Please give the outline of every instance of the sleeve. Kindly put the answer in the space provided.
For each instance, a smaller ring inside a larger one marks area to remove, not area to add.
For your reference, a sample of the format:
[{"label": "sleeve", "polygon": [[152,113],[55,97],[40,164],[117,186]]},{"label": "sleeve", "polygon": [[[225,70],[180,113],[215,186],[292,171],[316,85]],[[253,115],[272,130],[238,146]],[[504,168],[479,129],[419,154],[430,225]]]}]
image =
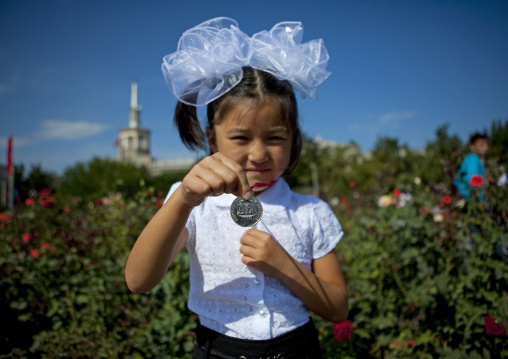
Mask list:
[{"label": "sleeve", "polygon": [[468,161],[465,161],[464,165],[464,169],[465,174],[463,178],[465,183],[469,184],[470,181],[472,176],[480,174],[479,167],[477,161],[472,160],[472,158],[468,158]]},{"label": "sleeve", "polygon": [[[193,241],[195,231],[194,218],[194,210],[193,210],[190,215],[188,221],[187,219],[186,227],[187,231],[188,229],[189,237],[187,241],[187,245],[189,242],[189,240]],[[164,201],[165,204],[167,201],[171,196],[178,188],[181,185],[182,181],[174,183],[171,187]]]},{"label": "sleeve", "polygon": [[326,203],[320,200],[313,205],[314,214],[313,223],[312,259],[320,258],[324,256],[334,249],[344,234],[341,226],[336,216],[330,206]]}]

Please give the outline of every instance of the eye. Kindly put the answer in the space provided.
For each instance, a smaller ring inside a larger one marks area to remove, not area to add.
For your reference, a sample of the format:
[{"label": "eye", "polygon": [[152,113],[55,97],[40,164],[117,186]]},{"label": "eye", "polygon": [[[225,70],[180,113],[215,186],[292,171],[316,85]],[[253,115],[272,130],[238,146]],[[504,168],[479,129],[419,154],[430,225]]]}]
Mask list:
[{"label": "eye", "polygon": [[245,136],[235,136],[231,138],[232,140],[239,141],[246,141],[249,139]]},{"label": "eye", "polygon": [[287,139],[283,136],[275,135],[270,137],[269,136],[269,140],[274,141],[284,141]]}]

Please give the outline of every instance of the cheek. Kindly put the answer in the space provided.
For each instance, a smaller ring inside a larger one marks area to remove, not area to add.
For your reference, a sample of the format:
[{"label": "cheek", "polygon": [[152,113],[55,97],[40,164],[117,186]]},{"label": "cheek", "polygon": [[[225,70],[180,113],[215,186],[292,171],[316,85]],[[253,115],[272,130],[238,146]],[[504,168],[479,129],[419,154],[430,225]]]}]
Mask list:
[{"label": "cheek", "polygon": [[288,167],[290,159],[290,155],[291,151],[290,146],[284,146],[280,148],[279,148],[273,153],[272,157],[276,163],[277,167],[284,170]]},{"label": "cheek", "polygon": [[246,156],[245,151],[240,147],[226,143],[221,143],[216,147],[218,147],[218,151],[224,155],[232,159],[236,162],[240,164],[243,162]]}]

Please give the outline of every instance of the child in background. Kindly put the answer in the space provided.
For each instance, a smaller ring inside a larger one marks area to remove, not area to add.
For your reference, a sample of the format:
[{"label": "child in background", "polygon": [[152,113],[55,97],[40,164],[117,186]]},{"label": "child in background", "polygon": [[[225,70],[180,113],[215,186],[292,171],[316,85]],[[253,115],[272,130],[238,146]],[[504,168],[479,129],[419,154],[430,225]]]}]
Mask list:
[{"label": "child in background", "polygon": [[[317,86],[330,75],[326,70],[328,55],[321,39],[301,44],[303,28],[299,22],[285,22],[249,37],[240,31],[236,22],[227,18],[215,18],[185,32],[179,42],[178,51],[164,58],[163,71],[170,88],[179,100],[175,112],[175,121],[183,141],[189,148],[204,148],[206,141],[212,154],[195,165],[181,182],[172,186],[166,202],[144,229],[135,244],[127,262],[125,277],[130,290],[139,293],[149,291],[161,281],[178,252],[185,247],[190,255],[191,282],[188,305],[199,317],[193,358],[321,358],[321,353],[316,330],[309,315],[311,311],[332,322],[338,323],[346,319],[348,312],[346,287],[335,248],[343,234],[341,227],[330,207],[317,197],[293,193],[282,177],[294,168],[300,155],[301,145],[297,105],[293,88],[317,100]],[[258,199],[263,208],[263,217],[249,229],[238,225],[232,217],[231,206],[237,196],[247,200]],[[200,127],[195,107],[207,105],[208,125],[205,132]]]},{"label": "child in background", "polygon": [[488,136],[477,133],[470,137],[469,144],[470,153],[463,159],[457,174],[454,179],[454,184],[460,194],[465,197],[466,201],[469,200],[469,196],[470,186],[482,186],[486,183],[485,170],[485,160],[489,147]]}]

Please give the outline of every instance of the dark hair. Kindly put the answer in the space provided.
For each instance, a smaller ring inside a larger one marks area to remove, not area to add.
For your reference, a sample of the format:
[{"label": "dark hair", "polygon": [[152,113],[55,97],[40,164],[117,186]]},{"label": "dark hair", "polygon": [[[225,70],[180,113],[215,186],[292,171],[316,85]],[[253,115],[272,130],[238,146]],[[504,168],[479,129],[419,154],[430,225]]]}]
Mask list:
[{"label": "dark hair", "polygon": [[[298,123],[298,111],[296,99],[292,86],[288,81],[278,79],[274,76],[266,72],[248,67],[244,67],[243,72],[243,77],[240,83],[220,98],[208,104],[207,108],[208,126],[213,130],[215,124],[219,124],[226,113],[236,106],[250,100],[256,100],[256,103],[270,99],[275,100],[279,107],[281,119],[291,133],[292,144],[289,164],[285,174],[290,173],[295,167],[299,159],[302,145],[301,134]],[[193,150],[205,147],[206,137],[200,125],[197,115],[196,107],[185,104],[179,101],[175,109],[174,122],[179,131],[180,136],[186,147]]]},{"label": "dark hair", "polygon": [[478,133],[479,132],[475,133],[471,136],[469,141],[469,145],[473,145],[479,140],[488,140],[488,136],[486,134]]}]

